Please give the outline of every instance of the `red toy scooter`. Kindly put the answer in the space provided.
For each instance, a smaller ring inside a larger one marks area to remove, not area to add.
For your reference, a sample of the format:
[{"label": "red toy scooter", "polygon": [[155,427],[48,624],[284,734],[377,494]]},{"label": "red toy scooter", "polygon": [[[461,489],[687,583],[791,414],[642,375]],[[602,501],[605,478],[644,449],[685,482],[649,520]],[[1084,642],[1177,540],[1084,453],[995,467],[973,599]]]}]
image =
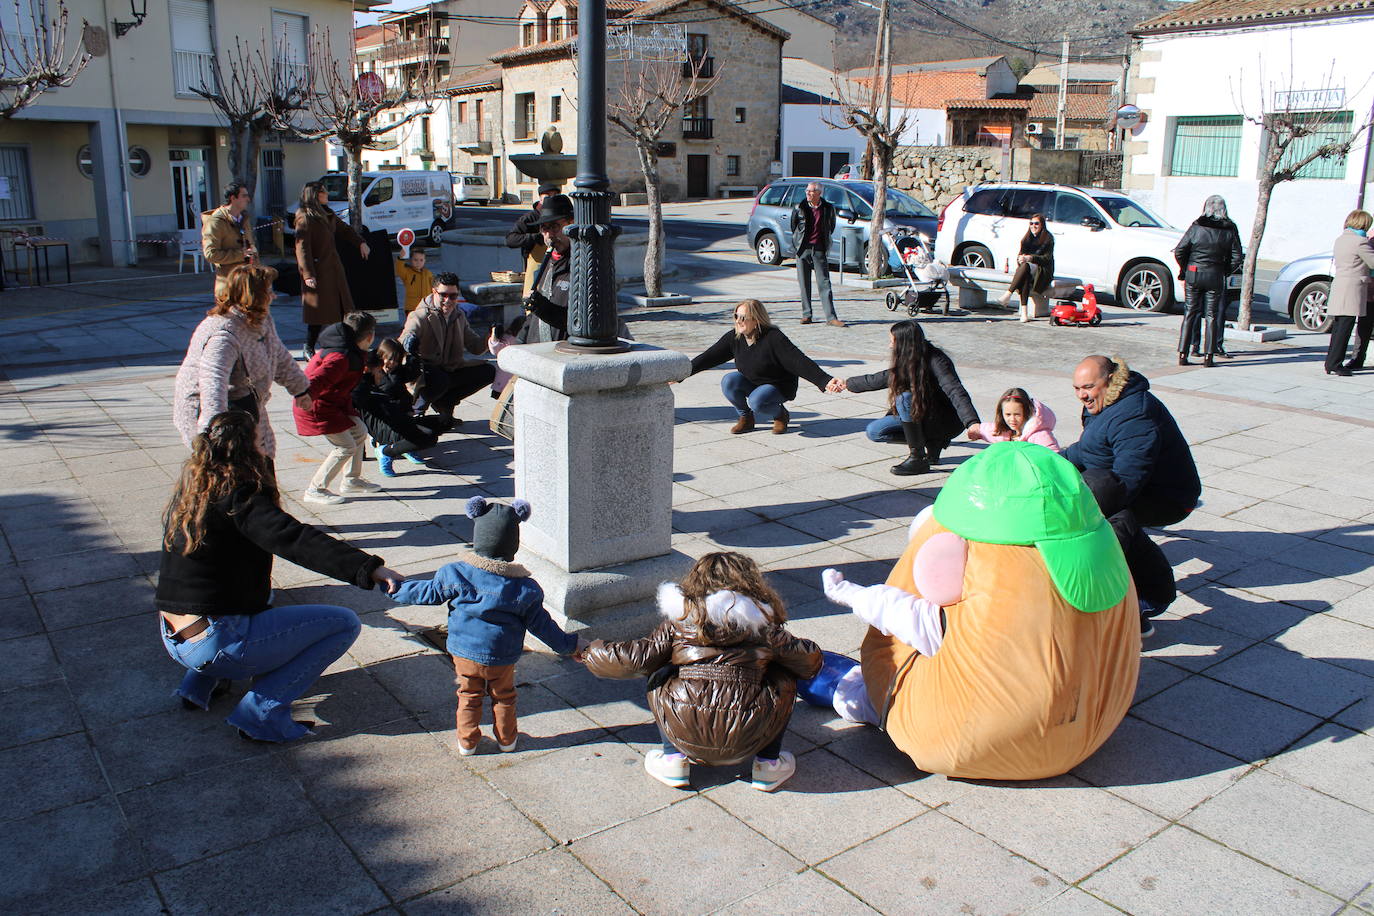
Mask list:
[{"label": "red toy scooter", "polygon": [[1085,284],[1081,302],[1062,302],[1053,308],[1049,320],[1052,325],[1059,326],[1072,324],[1078,326],[1086,325],[1095,327],[1101,323],[1101,311],[1096,298],[1094,286],[1090,284]]}]

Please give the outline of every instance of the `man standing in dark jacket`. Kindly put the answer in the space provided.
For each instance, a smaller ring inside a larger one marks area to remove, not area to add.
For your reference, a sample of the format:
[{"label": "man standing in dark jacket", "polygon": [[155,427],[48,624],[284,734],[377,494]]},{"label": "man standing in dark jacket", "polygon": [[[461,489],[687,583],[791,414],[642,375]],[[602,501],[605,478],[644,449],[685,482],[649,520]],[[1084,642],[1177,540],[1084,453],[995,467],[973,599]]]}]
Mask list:
[{"label": "man standing in dark jacket", "polygon": [[1183,521],[1196,506],[1202,489],[1190,448],[1169,411],[1150,391],[1146,377],[1131,371],[1122,359],[1096,355],[1085,358],[1076,368],[1073,381],[1076,395],[1083,405],[1083,435],[1060,453],[1079,469],[1121,544],[1140,599],[1143,636],[1154,632],[1146,619],[1162,613],[1177,595],[1171,563],[1143,531],[1142,526],[1161,527]]},{"label": "man standing in dark jacket", "polygon": [[836,315],[828,271],[828,252],[836,221],[836,210],[832,204],[824,200],[818,183],[812,182],[806,186],[805,199],[792,209],[789,225],[796,253],[797,273],[800,288],[802,312],[801,324],[808,324],[813,322],[810,288],[810,275],[815,272],[817,289],[829,324],[838,327],[846,326]]}]

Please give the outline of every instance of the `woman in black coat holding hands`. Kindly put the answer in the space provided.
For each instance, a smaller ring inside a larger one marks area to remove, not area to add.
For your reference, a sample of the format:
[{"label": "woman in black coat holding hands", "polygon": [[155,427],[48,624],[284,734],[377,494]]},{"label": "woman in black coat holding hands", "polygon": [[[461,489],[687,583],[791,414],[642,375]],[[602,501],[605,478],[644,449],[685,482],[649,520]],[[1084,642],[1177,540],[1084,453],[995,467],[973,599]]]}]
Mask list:
[{"label": "woman in black coat holding hands", "polygon": [[1202,215],[1190,225],[1174,251],[1180,270],[1180,278],[1185,281],[1185,310],[1181,325],[1178,349],[1180,366],[1189,365],[1187,356],[1190,349],[1197,350],[1197,338],[1202,335],[1203,366],[1213,367],[1215,355],[1224,355],[1222,344],[1226,311],[1226,278],[1241,265],[1243,255],[1237,226],[1228,218],[1225,200],[1217,194],[1206,198]]},{"label": "woman in black coat holding hands", "polygon": [[360,633],[360,621],[350,608],[328,605],[270,606],[271,568],[274,553],[314,571],[369,590],[378,582],[393,593],[403,580],[382,561],[296,520],[282,509],[272,468],[256,446],[255,422],[249,413],[231,409],[212,418],[205,432],[197,435],[166,513],[160,575],[155,600],[165,649],[187,672],[177,692],[187,709],[208,708],[211,698],[232,679],[254,681],[227,720],[245,739],[282,743],[310,733],[313,723],[292,720],[291,706],[331,663],[343,655]]},{"label": "woman in black coat holding hands", "polygon": [[734,329],[725,333],[716,343],[692,360],[691,375],[733,360],[736,368],[722,378],[721,387],[726,398],[738,412],[738,419],[730,431],[735,435],[754,430],[756,414],[773,418],[772,433],[785,433],[790,416],[784,403],[796,397],[800,378],[804,378],[821,390],[827,390],[834,379],[803,353],[771,321],[763,304],[755,299],[745,299],[734,310]]},{"label": "woman in black coat holding hands", "polygon": [[829,387],[833,391],[863,392],[887,389],[889,393],[889,414],[869,424],[866,434],[874,442],[905,442],[909,449],[908,457],[890,470],[894,475],[905,476],[927,473],[931,465],[939,462],[940,454],[962,430],[973,440],[979,435],[979,417],[951,359],[939,348],[928,342],[919,323],[913,320],[904,320],[891,327],[892,364],[889,369],[836,382]]}]

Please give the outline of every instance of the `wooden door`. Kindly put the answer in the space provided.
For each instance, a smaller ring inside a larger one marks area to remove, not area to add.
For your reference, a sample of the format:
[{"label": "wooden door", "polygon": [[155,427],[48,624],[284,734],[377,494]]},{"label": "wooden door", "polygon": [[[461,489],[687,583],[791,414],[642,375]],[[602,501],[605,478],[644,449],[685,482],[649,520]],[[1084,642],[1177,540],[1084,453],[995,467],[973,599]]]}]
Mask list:
[{"label": "wooden door", "polygon": [[709,169],[710,156],[689,154],[687,158],[687,197],[692,198],[705,198],[710,196],[709,189],[710,182]]}]

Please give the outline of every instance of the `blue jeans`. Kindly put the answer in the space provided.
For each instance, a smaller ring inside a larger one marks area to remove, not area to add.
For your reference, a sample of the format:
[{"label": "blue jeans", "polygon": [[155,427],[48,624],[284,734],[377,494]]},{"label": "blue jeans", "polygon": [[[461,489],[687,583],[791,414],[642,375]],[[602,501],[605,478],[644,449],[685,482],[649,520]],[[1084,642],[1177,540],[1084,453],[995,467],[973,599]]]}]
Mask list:
[{"label": "blue jeans", "polygon": [[208,708],[211,692],[219,679],[253,679],[253,683],[226,721],[255,739],[277,742],[293,740],[310,732],[291,718],[291,704],[304,693],[330,664],[343,655],[356,639],[362,627],[356,614],[348,608],[326,605],[300,605],[273,608],[253,615],[229,615],[212,618],[203,635],[190,641],[174,642],[165,619],[158,615],[164,644],[170,656],[189,670],[175,693],[202,708]]},{"label": "blue jeans", "polygon": [[775,416],[782,410],[786,398],[783,392],[771,384],[756,385],[748,380],[738,371],[731,371],[722,377],[721,386],[723,394],[741,416],[750,411],[768,420]]},{"label": "blue jeans", "polygon": [[871,422],[865,430],[869,439],[875,442],[906,443],[901,423],[911,421],[911,392],[903,392],[897,398],[894,404],[896,415],[886,415]]}]

